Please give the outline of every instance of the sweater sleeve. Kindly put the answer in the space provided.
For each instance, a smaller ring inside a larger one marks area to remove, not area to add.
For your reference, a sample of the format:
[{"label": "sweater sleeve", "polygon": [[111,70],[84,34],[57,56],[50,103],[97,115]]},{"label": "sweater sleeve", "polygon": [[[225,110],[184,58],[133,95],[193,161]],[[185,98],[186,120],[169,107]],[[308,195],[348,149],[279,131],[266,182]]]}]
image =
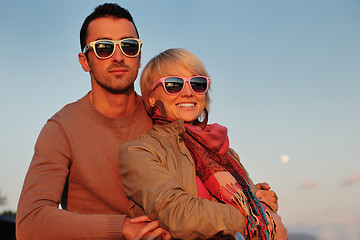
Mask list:
[{"label": "sweater sleeve", "polygon": [[173,238],[189,239],[202,238],[208,238],[216,234],[221,233],[227,235],[234,234],[235,231],[244,234],[244,230],[245,220],[243,215],[233,206],[195,197],[184,190],[184,188],[167,169],[165,161],[157,149],[161,148],[160,144],[148,143],[140,140],[137,140],[123,144],[119,152],[119,163],[123,179],[123,183],[129,197],[143,208],[146,214],[152,219],[158,219],[160,226],[168,230]]},{"label": "sweater sleeve", "polygon": [[71,150],[65,134],[62,128],[57,122],[49,120],[45,125],[40,134],[36,143],[34,155],[27,173],[18,205],[16,223],[17,239],[21,240],[26,239],[111,239],[121,239],[123,222],[125,217],[124,215],[111,215],[91,214],[87,215],[60,209],[59,207],[71,164]]}]

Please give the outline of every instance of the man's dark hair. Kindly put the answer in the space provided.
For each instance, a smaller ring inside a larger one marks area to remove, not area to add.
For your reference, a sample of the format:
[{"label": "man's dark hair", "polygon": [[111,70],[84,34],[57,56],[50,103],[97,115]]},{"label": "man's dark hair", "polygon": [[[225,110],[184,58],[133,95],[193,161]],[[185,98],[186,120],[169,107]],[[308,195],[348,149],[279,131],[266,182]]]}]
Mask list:
[{"label": "man's dark hair", "polygon": [[138,31],[131,15],[129,11],[115,3],[106,3],[101,5],[100,5],[94,9],[94,10],[84,21],[80,31],[80,39],[81,51],[83,50],[86,45],[86,42],[87,30],[90,22],[98,18],[111,16],[112,17],[119,18],[123,18],[128,20],[133,23],[135,29],[138,36],[139,37]]}]

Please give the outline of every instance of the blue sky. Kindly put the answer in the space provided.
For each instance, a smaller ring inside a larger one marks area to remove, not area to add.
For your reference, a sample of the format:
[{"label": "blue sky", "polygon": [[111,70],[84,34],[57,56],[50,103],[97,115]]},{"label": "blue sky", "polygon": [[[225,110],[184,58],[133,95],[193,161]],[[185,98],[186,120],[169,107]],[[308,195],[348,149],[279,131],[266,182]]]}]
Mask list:
[{"label": "blue sky", "polygon": [[[203,62],[212,78],[210,122],[218,122],[228,127],[230,135],[230,144],[239,154],[245,166],[255,182],[268,181],[279,196],[280,213],[290,232],[309,232],[321,239],[339,239],[358,240],[360,236],[360,211],[357,203],[360,196],[360,21],[360,2],[356,0],[301,0],[296,1],[264,0],[252,1],[230,0],[219,1],[211,0],[182,1],[168,0],[128,0],[118,2],[132,13],[143,41],[142,58],[143,66],[156,54],[168,48],[182,47],[196,54]],[[89,76],[81,68],[76,57],[79,51],[79,30],[84,19],[101,1],[90,0],[62,1],[21,0],[17,1],[0,1],[0,66],[1,78],[0,99],[1,115],[0,154],[0,191],[8,197],[7,205],[2,208],[15,210],[24,178],[31,159],[36,138],[47,119],[66,104],[80,98],[90,90]]]}]

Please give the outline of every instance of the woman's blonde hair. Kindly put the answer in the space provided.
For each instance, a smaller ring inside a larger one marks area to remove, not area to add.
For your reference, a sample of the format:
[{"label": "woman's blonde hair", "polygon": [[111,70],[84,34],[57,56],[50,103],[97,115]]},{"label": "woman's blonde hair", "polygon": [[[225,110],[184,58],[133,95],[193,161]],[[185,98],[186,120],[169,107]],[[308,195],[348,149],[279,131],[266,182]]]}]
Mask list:
[{"label": "woman's blonde hair", "polygon": [[[154,82],[163,77],[173,75],[182,75],[185,69],[190,72],[194,75],[200,75],[210,77],[205,67],[199,58],[192,53],[184,49],[180,48],[175,48],[166,50],[154,57],[147,63],[142,72],[140,79],[140,83],[141,91],[145,106],[148,112],[152,115],[152,108],[149,103],[149,98],[151,91],[151,87]],[[205,108],[209,113],[209,101],[210,103],[209,90],[205,94]],[[210,85],[209,88],[210,91]]]}]

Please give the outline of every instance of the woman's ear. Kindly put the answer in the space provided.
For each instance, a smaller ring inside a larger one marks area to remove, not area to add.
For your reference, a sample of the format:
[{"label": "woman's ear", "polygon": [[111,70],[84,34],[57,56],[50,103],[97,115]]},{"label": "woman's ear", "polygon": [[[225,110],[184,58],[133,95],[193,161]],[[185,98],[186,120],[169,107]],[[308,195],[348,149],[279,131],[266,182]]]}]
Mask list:
[{"label": "woman's ear", "polygon": [[89,66],[87,58],[85,54],[81,53],[79,53],[78,56],[79,63],[80,63],[82,67],[85,72],[90,72],[91,70]]},{"label": "woman's ear", "polygon": [[156,100],[151,93],[148,98],[149,105],[152,107],[156,106],[155,105]]}]

